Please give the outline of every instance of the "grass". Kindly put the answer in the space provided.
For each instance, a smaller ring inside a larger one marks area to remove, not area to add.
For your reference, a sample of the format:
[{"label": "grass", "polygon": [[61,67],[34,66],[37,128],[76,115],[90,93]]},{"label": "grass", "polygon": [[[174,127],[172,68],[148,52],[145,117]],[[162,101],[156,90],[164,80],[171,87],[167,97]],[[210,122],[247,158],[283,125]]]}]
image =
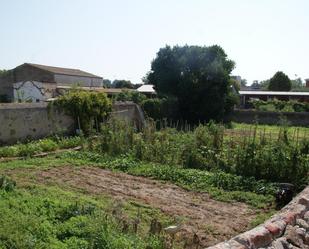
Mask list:
[{"label": "grass", "polygon": [[42,139],[36,141],[32,141],[24,143],[17,143],[16,145],[10,146],[6,146],[0,147],[0,158],[3,157],[25,157],[34,155],[39,153],[55,151],[59,149],[66,149],[75,147],[83,144],[83,138],[78,136],[74,137],[58,137],[56,136],[54,137]]},{"label": "grass", "polygon": [[[156,216],[165,226],[171,222],[170,218],[165,216],[158,210],[132,202],[114,203],[109,199],[102,197],[90,197],[80,193],[75,192],[65,191],[57,187],[53,187],[34,185],[29,185],[26,187],[8,191],[0,189],[0,224],[0,248],[20,248],[24,249],[31,248],[66,248],[70,249],[75,248],[113,248],[117,249],[138,248],[163,248],[162,238],[154,236],[149,236],[148,231],[151,220]],[[132,220],[136,218],[139,213],[143,217],[136,233],[132,230]],[[125,232],[123,229],[123,224],[126,222],[129,226]]]},{"label": "grass", "polygon": [[[240,123],[232,123],[232,129],[228,129],[228,135],[230,136],[234,134],[230,132],[236,131],[236,133],[248,135],[248,131],[249,132],[253,133],[255,127],[258,134],[262,133],[266,133],[268,137],[273,137],[271,138],[276,139],[283,128],[282,126],[274,125],[260,125],[260,124],[256,126],[250,124]],[[309,139],[309,128],[305,127],[290,126],[286,126],[285,129],[287,130],[289,138],[292,140],[302,139],[306,138]]]}]

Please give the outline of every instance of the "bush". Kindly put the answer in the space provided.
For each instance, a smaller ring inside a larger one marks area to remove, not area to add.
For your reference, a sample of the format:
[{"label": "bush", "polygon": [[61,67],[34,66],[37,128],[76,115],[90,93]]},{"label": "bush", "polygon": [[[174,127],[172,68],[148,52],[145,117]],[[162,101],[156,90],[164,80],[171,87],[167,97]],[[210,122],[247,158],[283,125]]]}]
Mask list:
[{"label": "bush", "polygon": [[182,167],[212,171],[220,170],[225,172],[247,177],[252,177],[258,180],[266,180],[272,182],[290,182],[300,187],[308,183],[309,161],[309,140],[302,140],[298,142],[291,141],[287,135],[287,131],[283,129],[278,134],[275,140],[264,137],[258,137],[256,132],[236,142],[224,136],[224,127],[212,122],[206,125],[200,125],[192,131],[189,130],[185,132],[170,128],[166,128],[156,131],[155,123],[149,123],[141,133],[137,133],[129,124],[112,121],[105,125],[99,138],[96,145],[92,149],[111,155],[131,155],[135,158],[140,160],[170,165],[178,165]]},{"label": "bush", "polygon": [[16,182],[5,176],[1,175],[0,176],[0,189],[3,190],[8,191],[6,192],[11,191],[15,188],[16,185]]},{"label": "bush", "polygon": [[132,101],[137,104],[140,105],[148,98],[143,94],[136,91],[122,91],[121,93],[116,96],[115,100],[118,101]]},{"label": "bush", "polygon": [[162,111],[162,100],[157,98],[153,98],[155,99],[149,99],[145,100],[142,104],[142,107],[147,117],[151,118],[155,120],[158,120],[163,118]]},{"label": "bush", "polygon": [[106,93],[101,93],[78,90],[79,89],[73,89],[53,102],[48,105],[50,110],[53,106],[60,110],[66,111],[65,112],[75,118],[77,124],[79,124],[82,131],[88,134],[92,131],[96,124],[97,128],[99,126],[98,123],[103,121],[107,117],[111,111],[111,101],[107,97]]},{"label": "bush", "polygon": [[261,111],[283,112],[309,112],[309,103],[294,101],[295,100],[287,101],[282,101],[275,99],[273,100],[264,101],[262,100],[252,100],[251,102],[253,105],[254,109]]},{"label": "bush", "polygon": [[32,156],[39,153],[43,152],[47,152],[54,151],[58,149],[65,149],[72,148],[83,144],[83,138],[78,136],[74,137],[60,137],[56,136],[56,137],[42,139],[37,141],[32,141],[24,144],[20,143],[17,144],[12,146],[8,146],[0,147],[0,157],[7,157]]}]

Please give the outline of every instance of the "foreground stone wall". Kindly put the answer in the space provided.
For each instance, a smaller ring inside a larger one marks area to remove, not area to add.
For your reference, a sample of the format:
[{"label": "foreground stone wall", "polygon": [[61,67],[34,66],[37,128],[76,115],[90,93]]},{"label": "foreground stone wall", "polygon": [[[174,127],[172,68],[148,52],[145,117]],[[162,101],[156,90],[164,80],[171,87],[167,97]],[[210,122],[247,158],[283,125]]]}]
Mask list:
[{"label": "foreground stone wall", "polygon": [[[29,139],[36,139],[45,137],[54,134],[70,134],[74,133],[76,126],[73,119],[69,116],[55,110],[49,112],[47,109],[47,103],[10,103],[8,104],[0,104],[0,144],[10,144]],[[143,114],[139,106],[131,102],[118,102],[113,105],[113,111],[112,115],[135,123],[139,128],[143,126],[144,122]]]},{"label": "foreground stone wall", "polygon": [[14,143],[20,140],[31,139],[36,139],[48,136],[48,135],[55,134],[66,133],[66,134],[74,132],[74,122],[72,118],[56,111],[48,113],[46,103],[24,103],[20,104],[14,103],[8,104],[0,104],[0,144],[9,144]]},{"label": "foreground stone wall", "polygon": [[235,110],[227,119],[238,123],[246,123],[251,124],[256,123],[256,121],[260,124],[268,124],[272,125],[275,124],[279,124],[282,117],[284,116],[291,125],[298,126],[309,126],[309,113],[299,113],[295,112],[293,113],[285,112],[281,113],[275,112],[267,112],[248,110]]},{"label": "foreground stone wall", "polygon": [[281,211],[259,226],[251,230],[237,236],[228,241],[207,248],[210,249],[254,249],[258,248],[273,249],[292,249],[294,248],[309,249],[309,186],[308,186],[286,206]]}]

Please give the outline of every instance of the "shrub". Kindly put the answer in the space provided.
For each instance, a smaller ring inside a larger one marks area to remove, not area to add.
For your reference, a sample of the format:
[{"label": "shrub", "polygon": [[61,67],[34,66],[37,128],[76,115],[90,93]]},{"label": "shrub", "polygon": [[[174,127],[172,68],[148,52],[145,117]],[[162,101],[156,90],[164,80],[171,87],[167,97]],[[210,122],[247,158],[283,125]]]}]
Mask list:
[{"label": "shrub", "polygon": [[136,91],[122,91],[121,93],[116,96],[115,100],[118,101],[132,101],[137,104],[141,105],[143,101],[144,101],[148,98],[145,95]]},{"label": "shrub", "polygon": [[15,188],[16,184],[16,182],[5,176],[1,175],[0,176],[0,189],[7,191],[11,191]]},{"label": "shrub", "polygon": [[295,101],[295,100],[286,101],[282,101],[275,99],[266,101],[260,100],[253,100],[249,103],[252,103],[254,108],[255,109],[261,111],[283,112],[309,112],[309,103]]},{"label": "shrub", "polygon": [[149,99],[145,100],[142,104],[142,107],[147,117],[151,118],[155,120],[162,119],[163,117],[161,107],[162,109],[162,100],[157,98],[153,98],[155,99]]},{"label": "shrub", "polygon": [[111,111],[111,101],[107,97],[106,93],[101,93],[78,90],[79,89],[73,89],[53,102],[49,103],[49,110],[54,106],[59,110],[63,110],[74,118],[76,119],[77,124],[79,124],[82,131],[88,134],[92,131],[95,124],[98,128],[98,122],[102,122],[109,114]]},{"label": "shrub", "polygon": [[[142,132],[138,133],[127,123],[122,123],[118,121],[109,121],[102,129],[102,133],[98,139],[97,145],[91,148],[113,156],[120,155],[131,155],[140,160],[170,165],[178,165],[186,168],[201,169],[210,171],[219,170],[247,177],[252,177],[258,180],[266,180],[272,182],[290,182],[300,187],[308,182],[309,163],[308,144],[309,142],[305,140],[295,141],[290,140],[285,128],[281,129],[277,135],[277,140],[270,139],[264,136],[259,137],[255,129],[251,135],[238,140],[237,142],[224,136],[224,127],[212,122],[206,125],[200,125],[192,131],[178,131],[172,128],[166,128],[156,131],[155,122],[148,123]],[[128,167],[125,163],[121,168],[127,168]]]}]

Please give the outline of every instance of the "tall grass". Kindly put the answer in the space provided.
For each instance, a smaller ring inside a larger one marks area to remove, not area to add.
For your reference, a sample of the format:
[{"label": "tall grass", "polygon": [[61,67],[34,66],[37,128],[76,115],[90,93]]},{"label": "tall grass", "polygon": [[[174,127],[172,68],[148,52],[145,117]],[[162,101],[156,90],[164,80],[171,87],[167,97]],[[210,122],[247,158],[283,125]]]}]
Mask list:
[{"label": "tall grass", "polygon": [[66,149],[75,147],[83,144],[83,138],[78,136],[74,137],[62,137],[54,136],[54,137],[42,139],[36,141],[32,141],[25,143],[18,143],[12,146],[6,146],[0,147],[0,157],[18,157],[31,156],[39,153],[55,151],[59,149]]},{"label": "tall grass", "polygon": [[253,177],[258,180],[262,179],[272,182],[289,182],[301,187],[308,183],[309,161],[309,139],[304,139],[295,142],[288,136],[285,128],[280,129],[275,139],[257,132],[257,127],[252,126],[252,131],[245,136],[235,139],[226,134],[224,126],[218,124],[210,123],[206,125],[200,125],[194,129],[178,130],[174,128],[163,128],[156,131],[156,124],[152,122],[148,122],[146,127],[139,133],[128,123],[112,119],[103,125],[101,133],[96,139],[90,139],[88,146],[93,150],[105,153],[111,155],[116,155],[129,154],[139,160],[171,165],[178,165],[185,168],[195,168],[213,171],[219,170],[247,177]]}]

